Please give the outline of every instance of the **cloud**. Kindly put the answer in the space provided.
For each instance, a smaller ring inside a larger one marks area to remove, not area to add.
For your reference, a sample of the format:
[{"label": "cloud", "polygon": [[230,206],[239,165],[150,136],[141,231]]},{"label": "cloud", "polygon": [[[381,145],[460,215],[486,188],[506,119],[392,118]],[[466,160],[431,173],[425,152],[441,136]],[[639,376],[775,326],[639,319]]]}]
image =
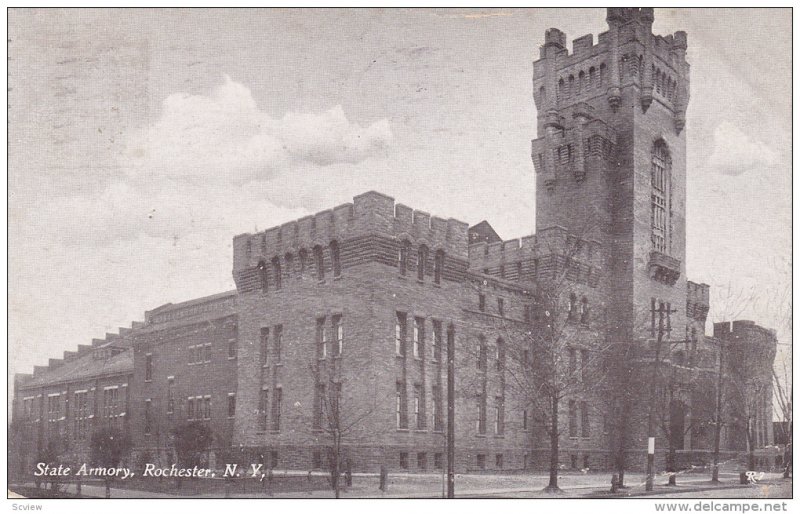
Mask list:
[{"label": "cloud", "polygon": [[708,162],[711,167],[720,173],[728,175],[740,175],[746,172],[775,166],[779,161],[778,152],[763,142],[751,138],[735,125],[729,122],[721,122],[714,131],[714,147]]},{"label": "cloud", "polygon": [[208,95],[173,94],[164,100],[162,115],[158,121],[131,136],[120,158],[120,164],[130,170],[131,175],[159,178],[198,179],[236,183],[257,179],[265,180],[304,165],[328,166],[337,163],[358,163],[371,157],[384,155],[392,142],[392,133],[387,119],[365,126],[349,121],[340,105],[321,113],[287,113],[282,119],[275,119],[260,110],[247,87],[232,80],[226,74],[224,83],[218,86]]}]

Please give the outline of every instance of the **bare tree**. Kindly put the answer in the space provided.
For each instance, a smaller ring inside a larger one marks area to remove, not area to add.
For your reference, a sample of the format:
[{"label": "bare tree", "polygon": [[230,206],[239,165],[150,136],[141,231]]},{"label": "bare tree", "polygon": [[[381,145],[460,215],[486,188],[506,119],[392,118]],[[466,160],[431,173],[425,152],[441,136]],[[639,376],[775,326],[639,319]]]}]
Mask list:
[{"label": "bare tree", "polygon": [[354,398],[345,395],[347,380],[342,370],[343,358],[338,356],[319,360],[310,367],[315,386],[314,414],[313,429],[323,433],[330,443],[329,461],[331,474],[331,485],[335,493],[335,498],[340,498],[341,486],[341,478],[345,447],[360,432],[361,425],[374,411],[374,403],[357,403]]},{"label": "bare tree", "polygon": [[[577,236],[563,233],[551,238],[542,238],[540,252],[549,257],[549,264],[538,270],[531,308],[526,320],[522,322],[505,319],[497,324],[502,334],[502,348],[497,349],[498,370],[502,370],[502,383],[519,408],[540,420],[549,441],[549,481],[545,491],[559,492],[558,481],[560,439],[568,429],[570,437],[577,437],[579,410],[581,419],[587,416],[586,412],[597,404],[593,397],[604,387],[606,368],[603,364],[609,347],[603,336],[603,313],[592,311],[586,297],[587,287],[581,284],[580,275],[587,268],[580,258],[585,257],[586,241]],[[475,349],[479,370],[486,370],[486,350],[481,342]],[[536,450],[536,440],[531,425],[530,450]],[[566,413],[569,419],[565,426],[563,422]]]}]

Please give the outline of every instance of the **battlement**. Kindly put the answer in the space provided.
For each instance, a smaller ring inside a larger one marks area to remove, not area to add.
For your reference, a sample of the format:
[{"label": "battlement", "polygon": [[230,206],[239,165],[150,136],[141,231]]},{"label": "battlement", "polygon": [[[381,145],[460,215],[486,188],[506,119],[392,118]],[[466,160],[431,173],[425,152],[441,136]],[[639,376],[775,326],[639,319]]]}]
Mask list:
[{"label": "battlement", "polygon": [[705,323],[709,309],[709,285],[696,283],[687,280],[687,288],[686,313],[688,317],[699,321]]},{"label": "battlement", "polygon": [[281,225],[256,234],[242,234],[234,237],[234,272],[261,265],[267,266],[276,261],[284,266],[295,263],[295,256],[312,257],[316,247],[325,253],[334,240],[339,246],[350,240],[372,236],[380,236],[395,241],[406,240],[415,246],[426,245],[432,253],[441,249],[449,256],[467,260],[468,224],[451,218],[440,218],[395,202],[393,198],[374,191],[355,196],[353,202]]},{"label": "battlement", "polygon": [[617,135],[615,129],[599,119],[592,119],[594,108],[582,102],[572,107],[572,117],[565,118],[556,111],[550,111],[545,122],[548,129],[544,136],[531,141],[531,156],[536,173],[542,175],[545,187],[550,188],[555,184],[556,175],[568,173],[578,182],[583,181],[592,170],[605,170],[608,164],[615,162],[617,143]]},{"label": "battlement", "polygon": [[727,321],[714,323],[713,328],[713,337],[728,340],[746,340],[757,343],[769,344],[776,345],[776,330],[763,327],[750,320],[737,320],[731,322]]},{"label": "battlement", "polygon": [[540,273],[554,270],[569,263],[576,268],[574,275],[567,275],[577,281],[587,281],[595,284],[602,266],[601,245],[598,241],[582,239],[570,233],[563,227],[549,227],[534,235],[512,240],[492,243],[480,242],[469,245],[469,263],[470,269],[503,279],[535,281]]},{"label": "battlement", "polygon": [[599,97],[606,97],[613,110],[619,106],[621,88],[631,85],[638,86],[642,95],[642,107],[646,111],[654,97],[675,112],[683,113],[688,102],[689,65],[686,61],[687,35],[683,30],[664,36],[652,34],[653,8],[609,8],[607,19],[609,30],[600,34],[596,45],[591,33],[573,40],[571,55],[566,47],[566,34],[554,27],[545,31],[545,43],[541,46],[539,59],[533,63],[533,83],[534,99],[541,119],[549,110],[557,110],[582,102],[590,102]]}]

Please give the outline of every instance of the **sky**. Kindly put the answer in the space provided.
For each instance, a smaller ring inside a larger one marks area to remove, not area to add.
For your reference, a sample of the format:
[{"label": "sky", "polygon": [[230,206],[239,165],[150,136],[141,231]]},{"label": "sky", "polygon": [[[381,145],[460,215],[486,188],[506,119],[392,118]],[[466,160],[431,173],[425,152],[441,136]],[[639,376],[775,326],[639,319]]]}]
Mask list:
[{"label": "sky", "polygon": [[[412,207],[473,224],[487,219],[505,240],[532,234],[535,224],[535,184],[529,141],[536,137],[536,113],[531,90],[532,65],[548,27],[565,30],[568,41],[607,30],[604,9],[458,10],[381,9],[361,10],[46,10],[12,9],[8,12],[9,64],[9,378],[104,334],[143,318],[144,310],[235,288],[231,275],[232,235],[267,228],[350,201],[353,196],[374,188]],[[687,30],[691,81],[687,121],[687,273],[690,280],[712,285],[712,320],[734,315],[777,329],[782,343],[790,344],[791,230],[791,10],[655,9],[655,34]]]}]

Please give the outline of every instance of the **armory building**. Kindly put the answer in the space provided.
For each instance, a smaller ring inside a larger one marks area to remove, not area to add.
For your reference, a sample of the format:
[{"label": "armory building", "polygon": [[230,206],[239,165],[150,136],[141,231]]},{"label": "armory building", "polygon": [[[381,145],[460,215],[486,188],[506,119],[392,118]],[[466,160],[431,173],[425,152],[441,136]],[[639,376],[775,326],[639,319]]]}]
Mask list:
[{"label": "armory building", "polygon": [[[475,226],[415,210],[373,190],[355,197],[352,202],[262,232],[234,236],[232,269],[236,290],[154,309],[131,325],[15,378],[11,454],[11,472],[29,473],[48,450],[67,463],[87,460],[91,431],[110,424],[129,432],[133,442],[130,465],[174,463],[173,428],[190,420],[208,424],[215,439],[208,453],[210,467],[233,462],[260,462],[279,469],[314,469],[328,466],[332,427],[342,433],[343,456],[357,470],[431,470],[446,467],[447,401],[453,402],[456,470],[546,468],[554,436],[563,466],[606,470],[624,456],[630,469],[644,466],[648,435],[655,435],[658,466],[671,453],[681,465],[709,463],[719,420],[722,453],[727,457],[772,444],[772,368],[776,334],[747,321],[715,324],[713,337],[704,334],[710,290],[686,278],[686,134],[683,128],[690,92],[686,34],[653,35],[653,9],[609,8],[607,32],[577,38],[568,54],[565,33],[550,28],[533,67],[533,95],[538,114],[538,136],[531,144],[536,183],[535,235],[504,242],[485,221]],[[454,346],[455,395],[447,396],[447,344]],[[548,411],[541,400],[558,386],[558,402]],[[716,391],[722,391],[722,409],[716,410]]]}]

